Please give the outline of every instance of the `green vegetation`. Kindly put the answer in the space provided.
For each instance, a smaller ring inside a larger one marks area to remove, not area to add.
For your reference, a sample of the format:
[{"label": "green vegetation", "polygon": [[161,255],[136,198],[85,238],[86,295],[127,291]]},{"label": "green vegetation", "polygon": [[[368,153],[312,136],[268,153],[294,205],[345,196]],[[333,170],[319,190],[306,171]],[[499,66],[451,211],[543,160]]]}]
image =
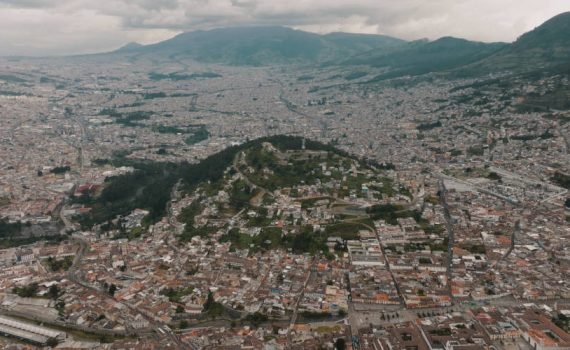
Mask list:
[{"label": "green vegetation", "polygon": [[178,217],[178,221],[179,221],[185,224],[185,228],[183,232],[179,238],[182,242],[190,241],[192,237],[199,236],[203,236],[209,232],[204,229],[199,229],[194,226],[195,222],[194,220],[196,215],[200,214],[203,209],[200,204],[199,200],[195,200],[193,203],[182,210]]},{"label": "green vegetation", "polygon": [[207,129],[204,125],[201,125],[197,130],[193,131],[192,135],[186,138],[185,143],[189,145],[192,145],[203,141],[208,139],[210,136],[210,134]]},{"label": "green vegetation", "polygon": [[168,297],[169,301],[172,302],[180,303],[182,298],[185,296],[189,295],[193,292],[194,288],[192,286],[188,286],[188,287],[176,289],[171,288],[167,288],[163,289],[160,291],[160,295],[164,295]]},{"label": "green vegetation", "polygon": [[554,137],[554,134],[553,134],[548,130],[539,135],[533,134],[516,135],[510,136],[511,141],[512,140],[527,141],[539,139],[545,140],[546,139],[550,139]]},{"label": "green vegetation", "polygon": [[486,249],[484,245],[482,244],[470,242],[464,242],[459,245],[460,247],[461,248],[466,250],[473,254],[484,254],[486,253]]},{"label": "green vegetation", "polygon": [[159,133],[168,134],[183,134],[188,132],[187,130],[174,126],[168,126],[160,125],[158,126],[153,128],[153,131],[155,131]]},{"label": "green vegetation", "polygon": [[252,314],[248,314],[242,321],[242,323],[250,325],[255,328],[259,327],[262,324],[268,321],[269,317],[265,315],[258,312]]},{"label": "green vegetation", "polygon": [[328,248],[326,245],[326,235],[322,235],[313,233],[312,227],[307,226],[302,228],[300,233],[295,235],[292,238],[291,235],[287,236],[285,241],[288,247],[290,247],[295,254],[310,253],[308,254],[315,255],[320,252],[328,252]]},{"label": "green vegetation", "polygon": [[[246,154],[246,161],[247,165],[254,169],[254,173],[247,175],[254,183],[271,191],[282,188],[290,188],[300,184],[314,184],[317,180],[329,177],[338,180],[342,179],[342,173],[339,171],[334,171],[330,174],[326,174],[321,168],[321,164],[326,164],[330,166],[342,164],[347,170],[351,166],[353,159],[349,157],[346,153],[335,150],[331,145],[318,150],[327,151],[320,154],[310,155],[306,155],[299,153],[280,154],[279,152],[274,152],[260,145],[249,148]],[[339,194],[341,196],[348,195],[350,190],[354,190],[361,191],[362,184],[368,181],[364,176],[360,175],[358,177],[348,176],[346,185],[350,188],[343,193]],[[362,167],[367,167],[367,163],[361,162]],[[279,144],[274,144],[279,149]],[[242,171],[247,170],[243,166]]]},{"label": "green vegetation", "polygon": [[550,179],[554,182],[560,186],[567,189],[570,189],[570,176],[559,172],[556,172],[552,178]]},{"label": "green vegetation", "polygon": [[124,113],[120,113],[113,109],[105,108],[100,111],[98,115],[107,115],[114,118],[116,123],[131,127],[139,127],[143,125],[138,122],[150,119],[152,113],[144,111],[139,111]]},{"label": "green vegetation", "polygon": [[209,291],[207,298],[206,303],[205,301],[203,312],[207,314],[211,317],[213,318],[221,316],[224,312],[225,310],[223,305],[215,301],[213,297],[213,293]]},{"label": "green vegetation", "polygon": [[283,239],[282,230],[276,227],[266,227],[268,228],[263,228],[259,234],[253,237],[247,234],[243,234],[239,232],[239,229],[235,228],[231,230],[220,238],[220,243],[231,242],[233,249],[250,249],[250,252],[254,253],[263,250],[272,250],[286,247],[286,243]]},{"label": "green vegetation", "polygon": [[10,223],[5,220],[0,220],[0,249],[4,249],[32,244],[36,242],[43,241],[47,242],[49,244],[54,243],[56,244],[67,239],[67,236],[63,235],[43,236],[21,237],[21,233],[25,226],[30,226],[29,223],[24,224],[20,222]]},{"label": "green vegetation", "polygon": [[342,222],[344,223],[333,224],[326,226],[325,233],[329,236],[336,236],[340,237],[344,240],[355,240],[359,238],[358,233],[361,230],[366,229],[362,224],[356,223]]},{"label": "green vegetation", "polygon": [[[118,227],[114,227],[119,229],[119,233],[114,236],[113,235],[113,239],[126,239],[131,240],[139,238],[145,231],[146,230],[142,227],[134,227],[128,230],[125,229],[124,226],[120,225]],[[102,225],[102,228],[106,229],[110,229],[113,225],[105,224],[107,225]]]},{"label": "green vegetation", "polygon": [[496,181],[500,181],[502,179],[500,175],[499,175],[495,172],[490,172],[487,177],[488,178],[491,180]]},{"label": "green vegetation", "polygon": [[400,218],[413,217],[418,223],[421,218],[421,213],[414,211],[405,210],[404,206],[389,204],[380,204],[367,208],[367,213],[369,213],[374,220],[385,220],[389,224],[394,225],[398,225],[397,219]]},{"label": "green vegetation", "polygon": [[425,202],[434,205],[438,205],[439,203],[439,198],[435,196],[429,196],[425,198]]},{"label": "green vegetation", "polygon": [[[218,183],[224,176],[224,172],[232,163],[237,153],[248,149],[257,147],[266,142],[270,142],[276,147],[282,150],[300,150],[302,145],[302,137],[280,136],[272,136],[251,141],[239,146],[230,147],[207,158],[196,164],[183,163],[145,162],[129,160],[123,157],[118,157],[108,162],[114,166],[133,166],[137,171],[107,179],[101,194],[87,203],[92,209],[90,213],[79,218],[83,226],[87,227],[108,222],[118,215],[125,215],[137,208],[149,210],[150,213],[145,222],[152,223],[157,221],[164,216],[167,203],[170,199],[170,193],[177,181],[182,180],[183,188],[189,192],[193,191],[199,184],[207,182]],[[345,155],[345,153],[337,150],[332,146],[309,140],[306,140],[306,149],[328,151],[336,154]]]},{"label": "green vegetation", "polygon": [[137,208],[142,208],[151,211],[148,218],[149,222],[154,222],[163,216],[167,203],[170,198],[170,191],[179,178],[181,169],[180,165],[168,163],[138,162],[124,161],[117,161],[122,165],[130,165],[136,168],[135,172],[106,179],[105,186],[100,196],[92,199],[91,204],[92,210],[89,215],[80,218],[80,222],[86,227],[90,227],[94,224],[107,222],[119,215],[125,215]]},{"label": "green vegetation", "polygon": [[173,73],[165,74],[152,72],[149,74],[149,78],[156,81],[165,80],[181,81],[188,80],[193,80],[201,78],[205,79],[218,78],[222,77],[222,75],[213,72],[195,73],[190,74],[178,73],[177,72]]},{"label": "green vegetation", "polygon": [[432,225],[425,223],[421,223],[420,226],[425,233],[427,234],[431,234],[440,235],[445,232],[445,226],[441,224],[433,225]]},{"label": "green vegetation", "polygon": [[453,150],[449,151],[449,155],[453,157],[455,157],[459,156],[463,154],[463,151],[462,151],[458,149],[451,149]]},{"label": "green vegetation", "polygon": [[0,90],[0,96],[31,96],[30,94],[19,92],[14,91]]},{"label": "green vegetation", "polygon": [[118,288],[117,287],[115,284],[111,284],[108,289],[107,291],[110,296],[114,296],[114,295]]},{"label": "green vegetation", "polygon": [[331,314],[327,312],[315,312],[305,311],[301,313],[301,315],[302,317],[309,320],[317,320],[326,319],[331,317]]},{"label": "green vegetation", "polygon": [[70,166],[59,166],[61,167],[56,167],[51,170],[50,172],[54,174],[63,174],[70,171],[71,170]]},{"label": "green vegetation", "polygon": [[467,149],[467,154],[471,156],[483,156],[484,154],[484,148],[481,146],[472,146]]},{"label": "green vegetation", "polygon": [[156,93],[146,93],[143,95],[143,99],[147,100],[161,98],[165,98],[169,96],[166,93],[162,92],[158,92]]},{"label": "green vegetation", "polygon": [[15,287],[12,291],[12,292],[20,297],[25,298],[29,298],[37,296],[37,295],[39,288],[37,283],[34,283],[20,287]]},{"label": "green vegetation", "polygon": [[51,272],[55,272],[66,271],[72,266],[73,262],[73,256],[67,256],[60,260],[57,259],[51,256],[46,259],[46,263]]},{"label": "green vegetation", "polygon": [[432,72],[440,72],[452,70],[480,60],[490,56],[503,48],[506,44],[487,44],[475,42],[449,37],[445,37],[434,41],[416,41],[408,43],[400,49],[388,53],[371,51],[370,53],[361,55],[349,61],[354,64],[367,64],[375,67],[390,68],[390,70],[377,76],[368,82],[372,83],[405,76],[416,76]]},{"label": "green vegetation", "polygon": [[[48,297],[51,299],[56,300],[62,293],[59,288],[56,284],[50,286],[46,295]],[[56,305],[56,308],[58,308],[58,305]]]},{"label": "green vegetation", "polygon": [[552,317],[552,320],[554,324],[560,328],[568,332],[570,329],[570,318],[561,313],[557,315]]},{"label": "green vegetation", "polygon": [[24,79],[14,75],[0,74],[0,80],[2,81],[14,83],[23,83],[28,81]]},{"label": "green vegetation", "polygon": [[0,238],[8,238],[18,234],[21,232],[22,226],[21,222],[14,223],[10,223],[4,220],[0,220]]},{"label": "green vegetation", "polygon": [[[428,248],[432,251],[447,251],[448,247],[448,237],[443,238],[445,239],[439,240],[430,240],[429,242],[425,242],[407,243],[403,245],[404,252],[418,252],[426,250]],[[385,249],[394,252],[400,251],[396,245],[388,245]]]},{"label": "green vegetation", "polygon": [[440,336],[450,336],[452,333],[450,328],[437,328],[429,331],[430,334]]},{"label": "green vegetation", "polygon": [[402,44],[402,40],[380,35],[365,35],[338,33],[319,35],[282,27],[266,27],[261,30],[246,27],[242,28],[216,29],[209,31],[185,33],[163,42],[138,48],[136,53],[161,54],[171,57],[185,57],[203,62],[236,65],[258,66],[324,62],[339,59],[344,60],[348,57],[374,49],[381,49],[395,47]]},{"label": "green vegetation", "polygon": [[419,124],[416,128],[420,131],[428,131],[433,129],[442,127],[442,125],[441,121],[436,121],[438,122],[428,123]]}]

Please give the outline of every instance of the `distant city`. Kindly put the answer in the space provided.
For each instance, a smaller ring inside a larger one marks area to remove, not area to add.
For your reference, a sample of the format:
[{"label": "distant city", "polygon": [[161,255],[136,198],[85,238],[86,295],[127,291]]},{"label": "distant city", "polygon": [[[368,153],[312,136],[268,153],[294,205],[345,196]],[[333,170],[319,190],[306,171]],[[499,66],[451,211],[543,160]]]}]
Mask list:
[{"label": "distant city", "polygon": [[116,51],[94,55],[42,58],[0,57],[0,349],[260,349],[459,350],[570,349],[570,13],[562,13],[512,43],[483,43],[448,37],[432,41],[406,41],[385,36],[338,33],[319,35],[282,27],[247,27],[185,33],[154,45],[130,44]]}]

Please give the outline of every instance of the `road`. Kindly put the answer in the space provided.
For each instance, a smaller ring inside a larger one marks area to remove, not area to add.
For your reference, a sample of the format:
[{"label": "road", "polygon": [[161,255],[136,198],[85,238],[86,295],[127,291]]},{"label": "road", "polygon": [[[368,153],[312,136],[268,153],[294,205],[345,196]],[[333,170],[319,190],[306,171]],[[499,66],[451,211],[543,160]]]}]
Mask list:
[{"label": "road", "polygon": [[314,256],[311,262],[311,267],[309,268],[309,272],[303,286],[302,290],[297,299],[295,305],[291,319],[290,324],[287,331],[287,348],[290,349],[292,345],[292,341],[291,332],[296,322],[298,314],[298,308],[301,300],[303,299],[305,290],[310,280],[313,273],[312,268],[313,265],[316,259]]},{"label": "road", "polygon": [[511,235],[511,244],[507,252],[498,260],[490,267],[493,268],[500,262],[508,258],[514,249],[515,247],[515,242],[517,234],[518,232],[519,234],[521,229],[520,220],[516,220],[515,227]]},{"label": "road", "polygon": [[449,293],[453,304],[452,283],[452,267],[453,255],[454,237],[454,233],[452,225],[452,218],[449,210],[449,206],[446,199],[447,191],[443,179],[440,178],[438,182],[440,202],[442,204],[444,212],[444,216],[446,223],[446,228],[448,235],[448,259],[447,274]]},{"label": "road", "polygon": [[266,193],[272,197],[274,197],[273,193],[257,184],[253,183],[245,174],[243,174],[239,168],[239,163],[247,164],[245,163],[245,159],[243,159],[242,154],[240,151],[234,158],[232,165],[232,168],[241,176],[248,186],[259,189],[260,190],[264,193]]}]

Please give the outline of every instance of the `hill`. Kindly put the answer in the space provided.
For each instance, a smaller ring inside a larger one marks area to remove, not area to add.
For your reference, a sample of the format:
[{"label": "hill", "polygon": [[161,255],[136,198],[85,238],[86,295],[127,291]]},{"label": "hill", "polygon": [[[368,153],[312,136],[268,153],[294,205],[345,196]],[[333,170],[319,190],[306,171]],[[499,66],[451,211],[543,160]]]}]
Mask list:
[{"label": "hill", "polygon": [[425,41],[416,41],[382,50],[372,50],[342,61],[339,65],[367,65],[373,67],[385,68],[386,72],[374,78],[371,82],[406,76],[415,76],[430,73],[443,72],[452,76],[479,76],[491,73],[509,71],[516,73],[530,72],[561,73],[567,73],[570,65],[570,12],[556,16],[530,32],[524,34],[511,44],[475,42],[451,37],[444,37],[431,42]]},{"label": "hill", "polygon": [[544,70],[552,70],[559,66],[567,66],[570,61],[570,11],[556,16],[540,26],[518,38],[515,42],[492,55],[480,61],[468,68],[468,70],[475,72],[479,71],[484,73],[509,70],[517,72]]},{"label": "hill", "polygon": [[137,47],[131,46],[121,48],[113,53],[132,53],[150,55],[157,55],[174,58],[190,58],[201,62],[234,65],[255,66],[316,63],[348,56],[374,49],[379,49],[401,45],[405,41],[384,36],[336,33],[325,35],[320,35],[282,27],[241,27],[237,28],[227,28],[183,33],[171,39],[155,44]]},{"label": "hill", "polygon": [[[121,157],[111,160],[100,160],[104,164],[109,163],[115,166],[131,166],[137,170],[135,172],[107,179],[105,187],[99,196],[93,198],[87,197],[76,199],[79,203],[84,204],[92,208],[90,214],[80,218],[81,223],[86,227],[106,222],[119,215],[124,215],[139,207],[151,212],[147,218],[148,222],[154,222],[160,219],[165,213],[167,203],[170,199],[170,192],[179,179],[186,189],[191,189],[201,183],[209,181],[215,183],[224,177],[224,172],[231,164],[237,154],[242,151],[257,147],[265,142],[270,142],[278,148],[285,150],[301,150],[302,138],[281,135],[253,140],[238,146],[229,147],[203,160],[199,164],[147,162],[134,161]],[[306,146],[307,150],[326,151],[343,155],[345,153],[331,146],[314,141],[306,140]]]},{"label": "hill", "polygon": [[372,80],[375,81],[404,76],[414,76],[428,73],[445,71],[464,66],[490,56],[507,45],[502,43],[488,43],[476,42],[450,37],[445,37],[431,42],[421,41],[412,42],[388,52],[384,51],[373,50],[363,55],[347,60],[344,64],[355,65],[368,65],[379,68],[385,68],[387,71]]},{"label": "hill", "polygon": [[[131,173],[107,179],[103,191],[96,197],[75,199],[92,208],[88,215],[78,218],[87,228],[99,224],[98,228],[120,238],[136,239],[150,225],[169,215],[169,221],[180,223],[179,240],[185,242],[196,236],[218,235],[220,242],[230,242],[232,249],[247,249],[251,252],[270,249],[290,249],[294,252],[316,254],[327,251],[327,237],[340,237],[347,240],[358,239],[360,230],[371,230],[372,219],[382,219],[396,226],[399,218],[412,217],[420,224],[427,225],[418,212],[409,208],[415,193],[398,182],[391,171],[392,165],[381,165],[359,159],[328,145],[298,137],[273,136],[258,139],[226,149],[205,159],[197,164],[129,163],[138,170]],[[149,212],[140,227],[123,225],[119,216],[127,217],[136,209],[144,209]],[[316,219],[319,227],[315,230]]]},{"label": "hill", "polygon": [[131,42],[123,46],[114,52],[122,53],[127,52],[133,52],[139,50],[144,45],[135,42]]}]

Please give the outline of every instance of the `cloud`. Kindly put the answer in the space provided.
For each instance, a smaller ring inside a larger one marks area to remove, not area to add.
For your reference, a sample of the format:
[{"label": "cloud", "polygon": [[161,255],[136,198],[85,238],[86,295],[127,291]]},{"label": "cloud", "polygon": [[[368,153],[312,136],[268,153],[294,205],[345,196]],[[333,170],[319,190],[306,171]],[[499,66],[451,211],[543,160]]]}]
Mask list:
[{"label": "cloud", "polygon": [[448,35],[483,41],[512,41],[525,32],[534,28],[549,18],[570,8],[566,0],[376,0],[97,0],[0,0],[0,32],[3,39],[0,45],[0,54],[61,54],[95,52],[113,49],[129,41],[138,41],[144,43],[162,40],[183,31],[229,26],[252,25],[283,25],[320,33],[338,31],[385,34],[411,40],[422,38],[434,39]]}]

